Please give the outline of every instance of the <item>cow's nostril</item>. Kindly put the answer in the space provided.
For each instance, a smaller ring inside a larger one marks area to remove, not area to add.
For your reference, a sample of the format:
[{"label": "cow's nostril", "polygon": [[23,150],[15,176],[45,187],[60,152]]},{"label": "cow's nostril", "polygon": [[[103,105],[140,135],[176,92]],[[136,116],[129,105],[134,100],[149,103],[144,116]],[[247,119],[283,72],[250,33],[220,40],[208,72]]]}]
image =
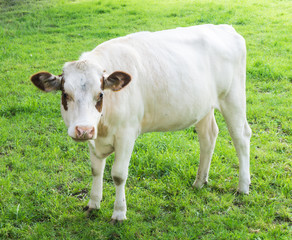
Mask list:
[{"label": "cow's nostril", "polygon": [[92,129],[89,129],[89,135],[93,137],[94,133],[94,128],[90,128]]},{"label": "cow's nostril", "polygon": [[92,139],[94,135],[94,128],[92,127],[88,129],[87,132],[88,139]]},{"label": "cow's nostril", "polygon": [[94,131],[95,133],[94,127],[82,127],[76,126],[75,131],[76,137],[77,139],[81,139],[85,140],[92,139],[94,136]]},{"label": "cow's nostril", "polygon": [[80,127],[76,127],[75,130],[77,139],[78,137],[79,139],[82,134],[81,129],[78,128]]}]

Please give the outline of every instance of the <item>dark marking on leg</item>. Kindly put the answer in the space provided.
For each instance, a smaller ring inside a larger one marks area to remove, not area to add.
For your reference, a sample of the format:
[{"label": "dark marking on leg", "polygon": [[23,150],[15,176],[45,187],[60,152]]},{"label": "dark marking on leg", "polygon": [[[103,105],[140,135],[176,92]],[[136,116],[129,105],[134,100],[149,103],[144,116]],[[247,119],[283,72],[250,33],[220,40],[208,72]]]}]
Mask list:
[{"label": "dark marking on leg", "polygon": [[92,172],[92,173],[93,176],[97,176],[98,175],[97,171],[93,168],[91,168]]},{"label": "dark marking on leg", "polygon": [[123,179],[119,177],[113,176],[113,180],[116,186],[117,185],[118,186],[122,184],[123,180]]}]

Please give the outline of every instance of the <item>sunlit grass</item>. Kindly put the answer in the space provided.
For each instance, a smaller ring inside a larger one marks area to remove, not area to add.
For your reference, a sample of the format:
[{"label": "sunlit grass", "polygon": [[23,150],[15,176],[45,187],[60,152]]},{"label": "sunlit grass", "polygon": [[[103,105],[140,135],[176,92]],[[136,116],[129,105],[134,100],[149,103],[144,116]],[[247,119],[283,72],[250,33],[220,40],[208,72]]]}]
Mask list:
[{"label": "sunlit grass", "polygon": [[[0,72],[1,76],[0,103],[0,239],[241,239],[291,239],[291,115],[292,98],[291,75],[291,1],[252,1],[165,1],[133,1],[69,1],[44,1],[10,1],[0,0]],[[253,132],[251,144],[251,171],[252,181],[250,196],[237,195],[238,173],[238,160],[224,121],[220,113],[216,112],[216,118],[220,131],[211,165],[209,185],[200,190],[193,190],[191,186],[195,178],[199,160],[199,146],[197,136],[191,129],[173,133],[152,133],[141,136],[137,141],[132,155],[126,191],[128,206],[128,221],[118,227],[109,224],[114,202],[114,188],[110,174],[113,156],[108,158],[104,179],[104,199],[101,210],[88,219],[83,216],[82,209],[87,203],[91,184],[91,172],[87,144],[75,144],[68,136],[60,115],[60,94],[44,94],[36,90],[29,81],[29,76],[41,69],[59,74],[65,61],[77,60],[82,52],[90,50],[106,40],[137,31],[152,31],[205,23],[219,24],[223,23],[232,24],[237,31],[245,37],[248,51],[247,70],[247,116]]]}]

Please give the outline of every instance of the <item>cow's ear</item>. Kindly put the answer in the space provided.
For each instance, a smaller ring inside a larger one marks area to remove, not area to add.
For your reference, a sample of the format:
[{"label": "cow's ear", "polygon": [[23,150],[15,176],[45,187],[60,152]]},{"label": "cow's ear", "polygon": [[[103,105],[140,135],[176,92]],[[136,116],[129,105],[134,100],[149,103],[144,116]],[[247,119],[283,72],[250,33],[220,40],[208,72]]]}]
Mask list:
[{"label": "cow's ear", "polygon": [[102,86],[103,89],[110,89],[113,91],[118,91],[125,87],[131,80],[131,76],[127,73],[121,71],[117,71],[113,73],[106,77],[105,76],[103,77]]},{"label": "cow's ear", "polygon": [[43,91],[48,92],[54,91],[61,90],[61,76],[56,76],[48,72],[40,72],[31,76],[31,80],[34,85]]}]

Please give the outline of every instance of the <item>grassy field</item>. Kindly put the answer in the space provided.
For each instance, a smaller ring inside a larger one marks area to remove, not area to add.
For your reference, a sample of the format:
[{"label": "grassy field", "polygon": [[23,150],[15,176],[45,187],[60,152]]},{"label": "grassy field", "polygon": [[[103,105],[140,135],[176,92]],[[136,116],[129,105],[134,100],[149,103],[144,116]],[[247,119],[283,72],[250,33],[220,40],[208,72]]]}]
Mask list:
[{"label": "grassy field", "polygon": [[[0,0],[0,205],[0,239],[217,239],[292,239],[291,161],[292,71],[292,32],[291,1],[252,0],[242,1],[222,0],[198,1],[162,0],[126,1],[38,0],[32,1]],[[128,207],[127,221],[119,225],[109,224],[114,202],[114,187],[110,174],[113,156],[108,158],[104,179],[104,197],[101,210],[89,218],[84,217],[82,209],[88,202],[92,178],[87,144],[76,144],[67,135],[59,110],[60,94],[43,94],[30,83],[29,76],[42,69],[59,75],[64,62],[77,59],[82,52],[90,50],[108,39],[143,30],[153,31],[205,23],[230,24],[246,39],[248,52],[247,67],[247,115],[253,134],[251,142],[251,191],[248,196],[236,194],[238,179],[238,160],[224,121],[219,112],[215,113],[220,132],[211,166],[209,185],[200,190],[193,190],[191,186],[195,179],[199,157],[199,145],[197,137],[192,128],[177,132],[144,134],[137,140],[131,161],[126,191]]]}]

